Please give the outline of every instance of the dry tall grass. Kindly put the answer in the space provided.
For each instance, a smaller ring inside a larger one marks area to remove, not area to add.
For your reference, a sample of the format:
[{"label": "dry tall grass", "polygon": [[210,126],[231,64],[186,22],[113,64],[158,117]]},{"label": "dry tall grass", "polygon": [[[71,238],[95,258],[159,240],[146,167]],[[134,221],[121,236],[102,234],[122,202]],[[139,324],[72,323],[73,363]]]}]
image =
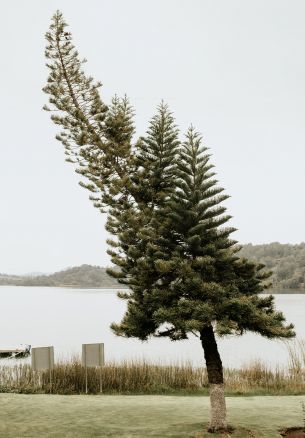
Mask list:
[{"label": "dry tall grass", "polygon": [[[88,368],[88,393],[95,394],[100,392],[100,381],[104,393],[113,394],[169,394],[173,393],[208,394],[208,382],[205,368],[194,367],[190,364],[170,365],[158,365],[145,362],[124,362],[122,363],[107,363],[101,370],[93,368]],[[227,394],[305,394],[305,341],[296,341],[287,345],[289,356],[289,363],[287,367],[281,367],[271,368],[259,360],[239,369],[224,369]],[[78,358],[74,358],[70,361],[58,363],[52,372],[50,384],[50,372],[41,373],[33,372],[30,365],[0,366],[0,392],[44,393],[51,392],[59,394],[80,394],[85,392],[85,371]]]}]

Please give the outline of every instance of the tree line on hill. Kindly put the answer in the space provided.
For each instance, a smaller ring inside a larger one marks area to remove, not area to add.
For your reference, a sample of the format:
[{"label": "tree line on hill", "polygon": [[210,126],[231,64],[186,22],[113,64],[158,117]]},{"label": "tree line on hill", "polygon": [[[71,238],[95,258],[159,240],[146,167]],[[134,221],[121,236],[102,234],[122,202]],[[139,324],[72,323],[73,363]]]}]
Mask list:
[{"label": "tree line on hill", "polygon": [[48,275],[28,276],[20,276],[0,274],[0,285],[31,286],[69,287],[82,288],[116,288],[121,287],[115,279],[110,277],[106,272],[106,268],[84,264],[80,266],[71,268]]},{"label": "tree line on hill", "polygon": [[244,245],[241,251],[241,255],[247,258],[263,263],[267,269],[273,272],[271,279],[273,284],[273,289],[305,289],[305,243],[303,242],[295,245],[289,244],[283,244],[276,242],[268,244],[254,245],[250,244]]},{"label": "tree line on hill", "polygon": [[[282,289],[296,289],[305,290],[305,243],[294,245],[275,242],[274,243],[257,245],[248,244],[244,245],[240,253],[244,257],[254,260],[265,265],[267,270],[271,270],[273,274],[271,278],[275,292]],[[0,285],[33,286],[70,287],[83,288],[123,288],[116,280],[108,275],[105,268],[97,266],[85,265],[70,268],[48,275],[26,276],[21,276],[0,274]]]}]

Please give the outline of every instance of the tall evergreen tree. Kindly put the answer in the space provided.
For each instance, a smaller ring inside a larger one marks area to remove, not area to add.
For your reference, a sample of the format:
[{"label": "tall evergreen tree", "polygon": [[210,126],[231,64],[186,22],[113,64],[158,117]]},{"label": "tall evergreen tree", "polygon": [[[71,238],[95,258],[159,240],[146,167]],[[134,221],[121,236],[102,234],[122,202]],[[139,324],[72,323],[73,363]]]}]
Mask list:
[{"label": "tall evergreen tree", "polygon": [[238,256],[239,246],[229,237],[234,229],[224,226],[230,218],[221,204],[227,197],[218,186],[206,148],[202,147],[200,135],[192,128],[188,132],[185,141],[181,146],[173,117],[166,105],[161,104],[151,122],[146,136],[133,143],[133,112],[127,99],[114,98],[109,108],[101,100],[98,89],[100,85],[86,76],[61,14],[56,12],[47,36],[48,45],[46,52],[50,74],[44,91],[49,94],[50,110],[55,112],[51,118],[64,129],[57,137],[63,144],[69,161],[77,163],[77,170],[84,178],[81,184],[91,191],[91,198],[97,207],[108,214],[106,228],[115,237],[109,240],[111,261],[120,268],[109,272],[129,287],[129,292],[119,295],[127,300],[127,310],[122,322],[111,326],[118,335],[146,340],[151,336],[166,336],[173,340],[185,339],[191,334],[197,335],[204,350],[211,395],[211,431],[227,429],[222,366],[215,335],[242,334],[246,331],[256,332],[268,338],[286,338],[294,335],[292,325],[285,325],[282,313],[275,311],[273,297],[258,295],[264,290],[268,276],[262,267]]},{"label": "tall evergreen tree", "polygon": [[117,334],[147,339],[151,335],[168,337],[173,340],[187,339],[189,334],[195,334],[200,340],[204,353],[210,387],[211,407],[211,418],[210,431],[225,430],[227,426],[222,363],[218,350],[215,335],[240,335],[247,331],[252,331],[269,338],[288,338],[294,335],[292,325],[285,325],[283,313],[274,311],[273,295],[263,297],[259,295],[269,285],[265,282],[270,274],[263,271],[263,265],[258,265],[236,256],[240,248],[229,236],[235,230],[230,227],[222,227],[230,218],[221,204],[227,197],[217,185],[206,148],[201,147],[201,137],[191,127],[182,146],[177,172],[176,190],[167,200],[166,211],[171,220],[165,219],[163,227],[158,228],[159,238],[154,245],[154,250],[145,253],[145,263],[153,268],[157,274],[150,281],[145,292],[149,297],[149,314],[144,310],[150,324],[143,328],[143,313],[140,322],[136,310],[141,303],[132,295],[129,307],[120,325],[111,325]]}]

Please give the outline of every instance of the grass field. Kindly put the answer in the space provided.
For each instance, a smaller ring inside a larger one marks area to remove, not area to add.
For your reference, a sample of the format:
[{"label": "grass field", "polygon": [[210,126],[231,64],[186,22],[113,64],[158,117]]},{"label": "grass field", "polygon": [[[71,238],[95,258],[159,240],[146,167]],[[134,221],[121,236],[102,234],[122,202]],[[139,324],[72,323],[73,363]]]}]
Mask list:
[{"label": "grass field", "polygon": [[[31,437],[36,438],[90,438],[97,437],[136,438],[153,437],[162,438],[173,437],[178,438],[194,437],[192,438],[219,437],[215,434],[208,434],[204,430],[208,421],[209,409],[209,397],[157,396],[111,396],[107,395],[93,396],[74,395],[70,396],[46,395],[0,394],[0,437],[11,438]],[[278,430],[280,426],[289,426],[302,425],[304,416],[302,410],[301,403],[305,398],[301,396],[265,396],[263,397],[228,397],[227,402],[230,423],[235,426],[239,425],[240,429],[230,435],[222,436],[241,438],[271,438],[280,437]]]}]

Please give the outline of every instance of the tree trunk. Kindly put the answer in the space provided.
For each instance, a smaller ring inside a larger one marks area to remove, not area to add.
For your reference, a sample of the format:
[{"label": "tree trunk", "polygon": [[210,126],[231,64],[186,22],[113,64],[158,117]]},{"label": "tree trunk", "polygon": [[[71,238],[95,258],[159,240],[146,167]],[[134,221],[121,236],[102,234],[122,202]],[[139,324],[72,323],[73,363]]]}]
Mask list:
[{"label": "tree trunk", "polygon": [[224,392],[224,384],[222,362],[218,350],[213,329],[211,325],[204,328],[200,331],[200,337],[204,353],[206,364],[209,384],[210,392],[210,404],[211,408],[209,432],[226,431],[228,426],[226,416],[226,406]]}]

